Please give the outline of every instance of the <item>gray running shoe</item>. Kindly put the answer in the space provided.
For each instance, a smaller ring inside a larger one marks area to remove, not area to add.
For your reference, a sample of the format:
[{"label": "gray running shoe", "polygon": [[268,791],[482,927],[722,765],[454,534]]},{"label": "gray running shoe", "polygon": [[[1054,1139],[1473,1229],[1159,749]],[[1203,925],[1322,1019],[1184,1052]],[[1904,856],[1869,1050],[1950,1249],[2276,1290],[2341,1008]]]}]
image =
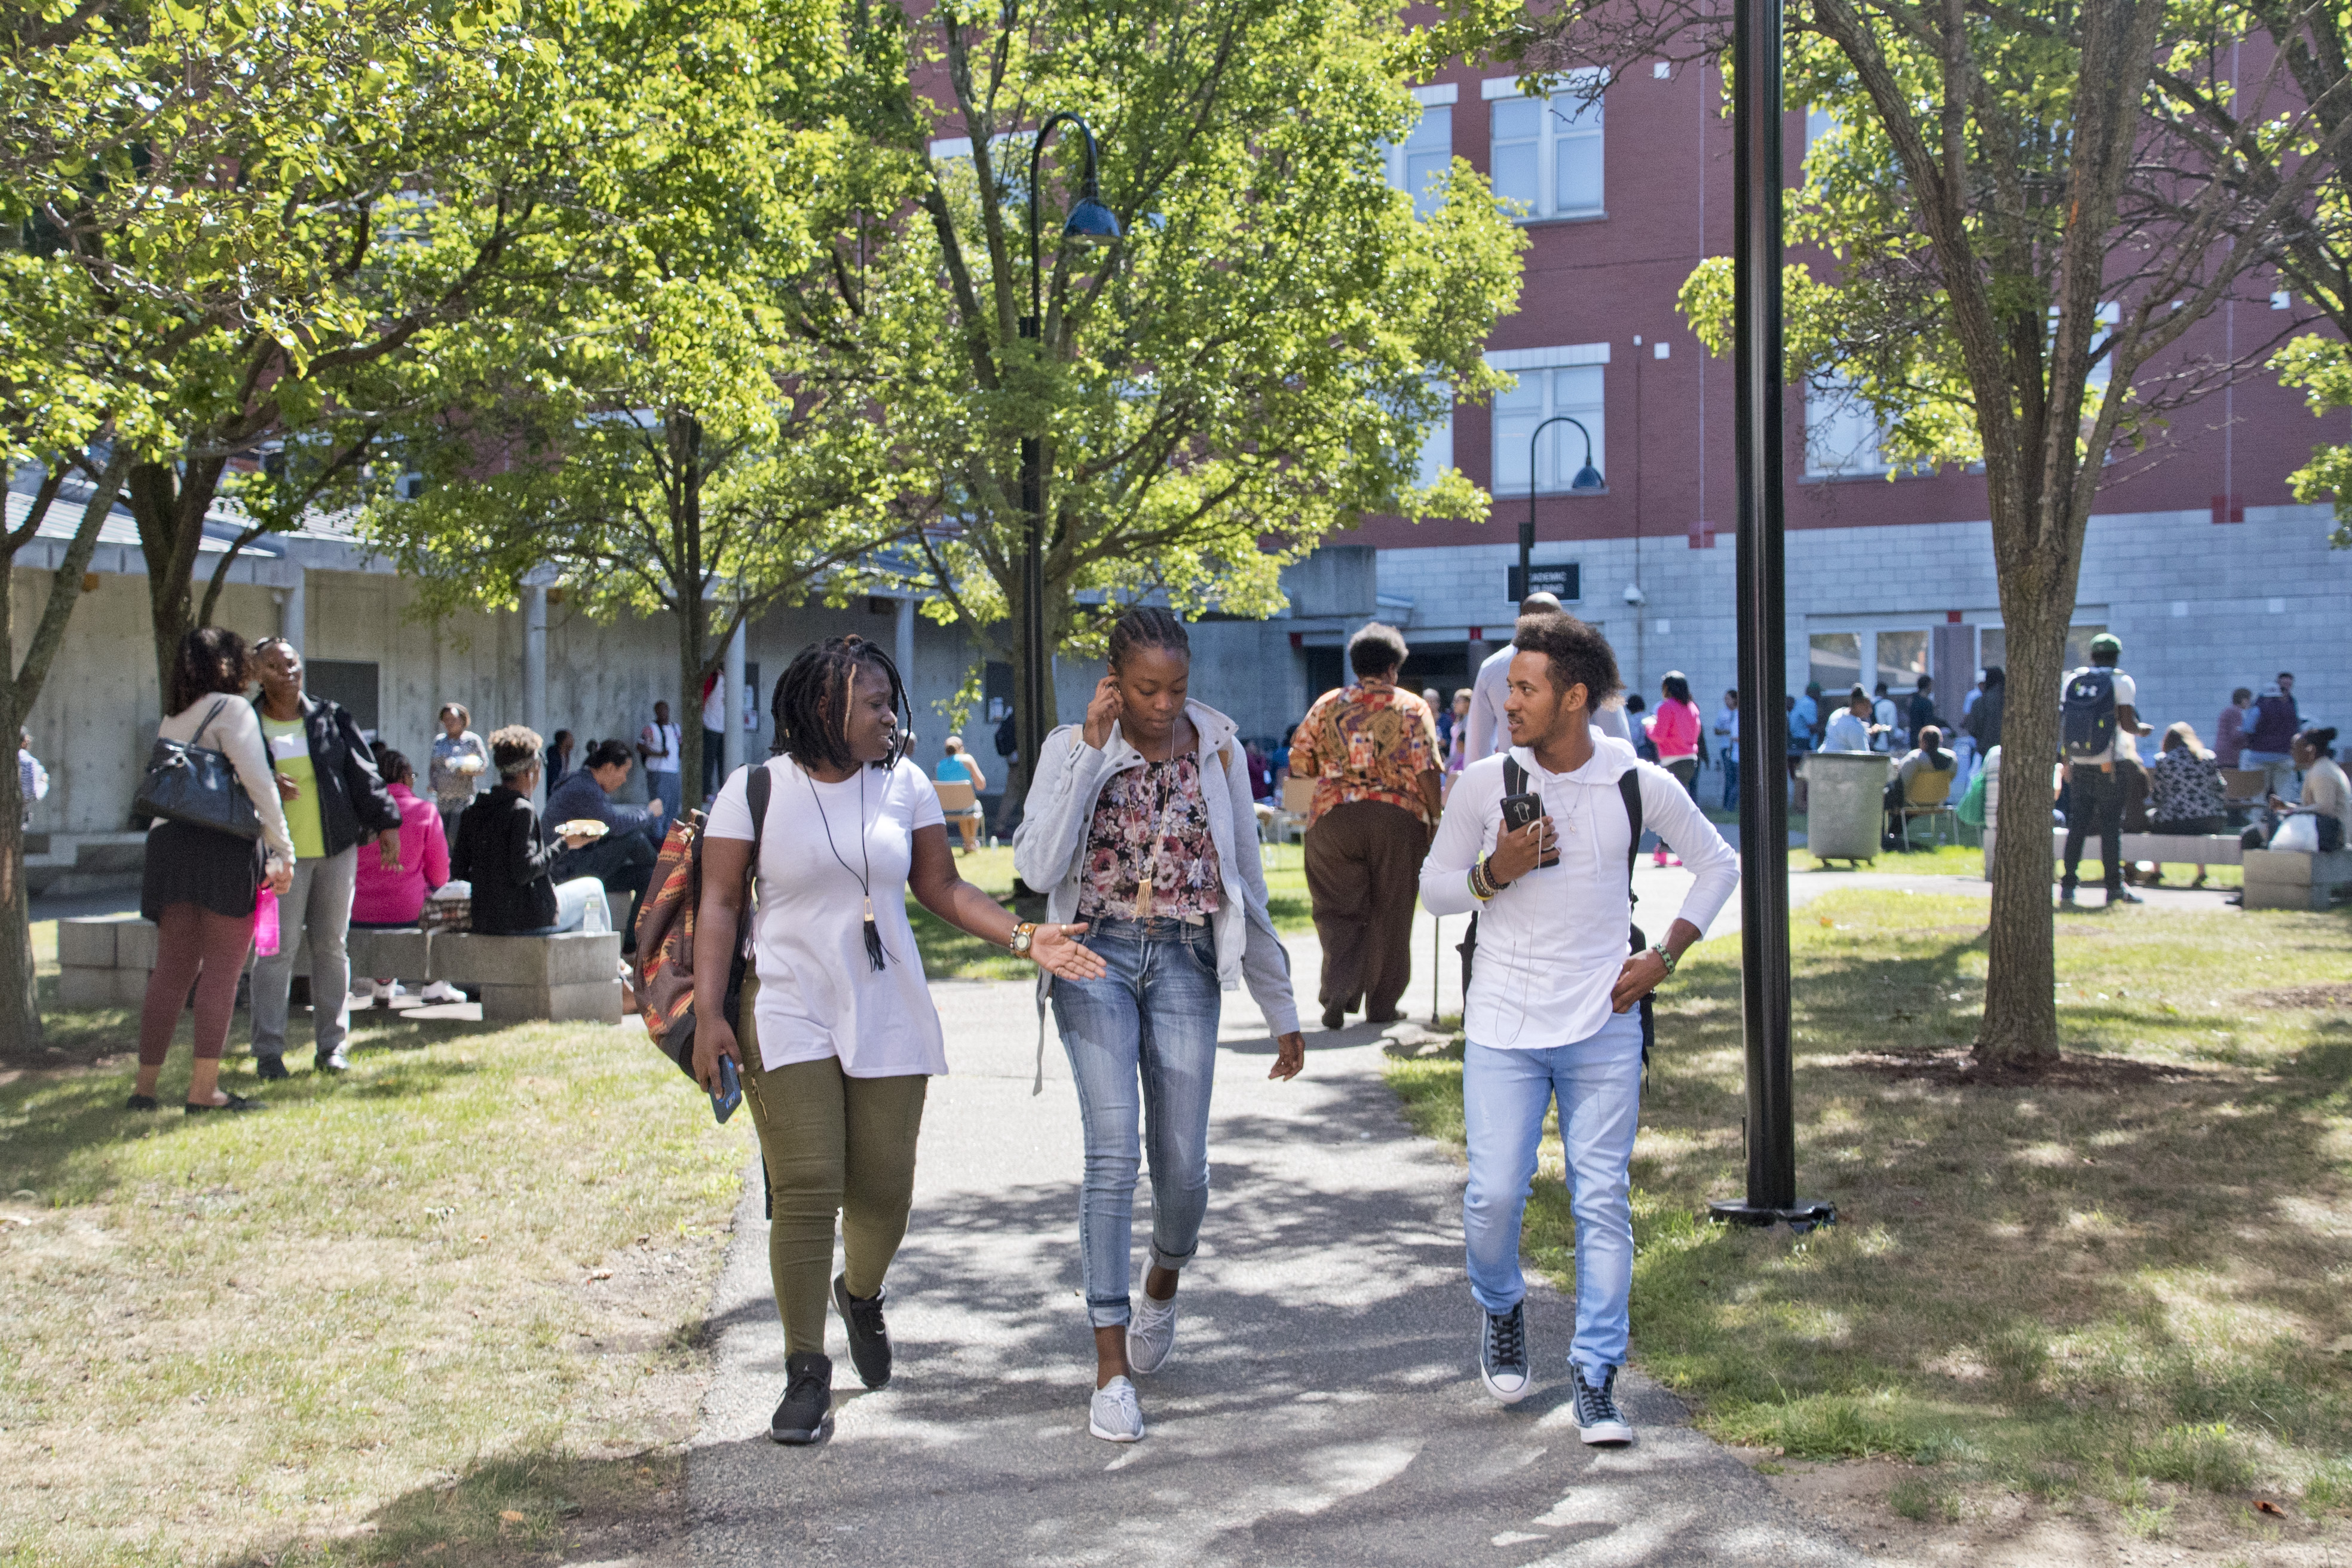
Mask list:
[{"label": "gray running shoe", "polygon": [[1523,1301],[1501,1315],[1480,1312],[1482,1326],[1479,1364],[1482,1381],[1489,1394],[1504,1404],[1514,1404],[1525,1398],[1531,1389],[1527,1348]]},{"label": "gray running shoe", "polygon": [[1587,1382],[1581,1369],[1571,1364],[1575,1420],[1583,1442],[1595,1446],[1621,1446],[1633,1442],[1633,1430],[1613,1400],[1613,1385],[1618,1369],[1610,1367],[1598,1387]]},{"label": "gray running shoe", "polygon": [[1164,1302],[1155,1301],[1146,1293],[1142,1295],[1129,1327],[1127,1348],[1131,1371],[1141,1375],[1159,1372],[1171,1357],[1176,1335],[1177,1306],[1174,1297]]},{"label": "gray running shoe", "polygon": [[1141,1440],[1145,1428],[1135,1387],[1128,1377],[1119,1375],[1093,1394],[1090,1408],[1088,1430],[1093,1436],[1111,1442],[1129,1443]]}]

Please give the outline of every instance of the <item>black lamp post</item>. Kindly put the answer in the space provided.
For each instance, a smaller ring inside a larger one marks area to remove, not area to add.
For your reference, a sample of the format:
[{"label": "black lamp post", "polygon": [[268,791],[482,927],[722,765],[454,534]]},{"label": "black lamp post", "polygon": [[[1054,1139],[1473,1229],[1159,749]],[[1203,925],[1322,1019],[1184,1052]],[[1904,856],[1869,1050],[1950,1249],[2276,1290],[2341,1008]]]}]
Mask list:
[{"label": "black lamp post", "polygon": [[1605,489],[1605,480],[1592,462],[1591,440],[1589,430],[1572,416],[1562,415],[1545,419],[1535,427],[1529,437],[1529,502],[1527,515],[1519,529],[1518,590],[1516,597],[1523,599],[1530,590],[1531,552],[1535,542],[1538,483],[1537,463],[1538,442],[1543,431],[1554,424],[1565,423],[1575,426],[1585,438],[1584,462],[1570,482],[1570,493],[1600,493]]},{"label": "black lamp post", "polygon": [[1787,807],[1783,546],[1781,261],[1782,0],[1737,0],[1734,34],[1736,438],[1738,474],[1738,671],[1741,699],[1742,1005],[1745,1050],[1747,1195],[1709,1205],[1716,1220],[1763,1226],[1784,1222],[1801,1231],[1836,1219],[1831,1204],[1797,1198],[1793,1134],[1791,987],[1787,882]]},{"label": "black lamp post", "polygon": [[[1021,451],[1021,494],[1027,522],[1022,569],[1023,604],[1020,652],[1028,694],[1017,704],[1016,729],[1025,780],[1034,781],[1045,735],[1043,694],[1051,677],[1044,602],[1043,559],[1045,530],[1042,436],[1024,435]],[[1042,154],[1048,138],[1064,123],[1076,127],[1083,139],[1084,163],[1080,198],[1067,215],[1062,232],[1063,242],[1098,247],[1117,242],[1122,233],[1115,216],[1098,198],[1097,141],[1082,117],[1071,111],[1052,115],[1040,129],[1034,142],[1029,174],[1028,229],[1032,310],[1019,325],[1022,338],[1038,340],[1042,331],[1042,280],[1039,195]]]}]

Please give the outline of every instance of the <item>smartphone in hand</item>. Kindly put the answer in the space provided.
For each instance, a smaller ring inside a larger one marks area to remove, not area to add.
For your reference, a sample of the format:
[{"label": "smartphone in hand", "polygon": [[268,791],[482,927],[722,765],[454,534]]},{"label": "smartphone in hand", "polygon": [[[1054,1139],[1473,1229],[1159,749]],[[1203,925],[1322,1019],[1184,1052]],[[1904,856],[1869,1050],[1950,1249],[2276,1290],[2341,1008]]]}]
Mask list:
[{"label": "smartphone in hand", "polygon": [[[1500,804],[1504,830],[1513,832],[1521,830],[1545,815],[1540,796],[1531,792],[1503,795]],[[1559,854],[1556,846],[1538,860],[1538,867],[1549,868],[1559,864]]]},{"label": "smartphone in hand", "polygon": [[715,1119],[721,1124],[725,1123],[741,1102],[742,1097],[739,1074],[734,1060],[730,1058],[721,1057],[719,1069],[719,1088],[709,1094]]}]

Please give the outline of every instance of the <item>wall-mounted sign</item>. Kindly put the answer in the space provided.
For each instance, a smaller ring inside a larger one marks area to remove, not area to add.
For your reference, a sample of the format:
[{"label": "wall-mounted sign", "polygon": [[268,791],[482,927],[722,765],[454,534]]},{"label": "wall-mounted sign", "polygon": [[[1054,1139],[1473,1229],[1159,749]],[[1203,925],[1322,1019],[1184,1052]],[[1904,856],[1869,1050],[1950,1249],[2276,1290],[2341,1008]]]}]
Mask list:
[{"label": "wall-mounted sign", "polygon": [[1580,565],[1577,563],[1536,563],[1528,570],[1528,581],[1523,582],[1520,569],[1515,565],[1508,568],[1507,574],[1507,597],[1515,604],[1533,592],[1549,592],[1564,605],[1575,603],[1580,598]]}]

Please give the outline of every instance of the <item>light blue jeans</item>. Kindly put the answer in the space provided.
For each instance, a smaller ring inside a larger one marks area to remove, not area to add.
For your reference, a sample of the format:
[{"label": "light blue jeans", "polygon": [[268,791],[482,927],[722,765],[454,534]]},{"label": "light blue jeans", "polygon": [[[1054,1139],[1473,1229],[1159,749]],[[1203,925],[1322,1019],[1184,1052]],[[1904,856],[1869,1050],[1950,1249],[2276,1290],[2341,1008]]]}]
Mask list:
[{"label": "light blue jeans", "polygon": [[1488,1313],[1506,1313],[1526,1295],[1518,1253],[1523,1215],[1531,1188],[1546,1113],[1557,1100],[1575,1226],[1576,1329],[1569,1357],[1592,1383],[1626,1362],[1633,1247],[1630,1215],[1629,1165],[1638,1123],[1642,1036],[1639,1011],[1611,1016],[1592,1037],[1548,1049],[1497,1049],[1472,1043],[1465,1048],[1464,1099],[1469,1172],[1464,1202],[1466,1268],[1474,1297]]},{"label": "light blue jeans", "polygon": [[649,770],[646,775],[648,799],[658,799],[664,806],[664,814],[659,820],[661,832],[667,833],[668,825],[677,820],[682,806],[682,774],[679,771],[658,772]]},{"label": "light blue jeans", "polygon": [[2243,770],[2264,772],[2268,776],[2266,790],[2291,803],[2299,803],[2300,777],[2291,752],[2258,751],[2249,748],[2242,752],[2241,764]]},{"label": "light blue jeans", "polygon": [[1055,1017],[1079,1095],[1085,1146],[1080,1213],[1083,1281],[1090,1321],[1097,1328],[1123,1325],[1130,1320],[1129,1272],[1134,1198],[1144,1143],[1149,1143],[1152,1187],[1152,1263],[1180,1270],[1195,1254],[1209,1189],[1207,1137],[1221,1002],[1213,935],[1208,925],[1156,920],[1097,919],[1083,941],[1108,963],[1108,973],[1096,981],[1055,980],[1051,991]]}]

